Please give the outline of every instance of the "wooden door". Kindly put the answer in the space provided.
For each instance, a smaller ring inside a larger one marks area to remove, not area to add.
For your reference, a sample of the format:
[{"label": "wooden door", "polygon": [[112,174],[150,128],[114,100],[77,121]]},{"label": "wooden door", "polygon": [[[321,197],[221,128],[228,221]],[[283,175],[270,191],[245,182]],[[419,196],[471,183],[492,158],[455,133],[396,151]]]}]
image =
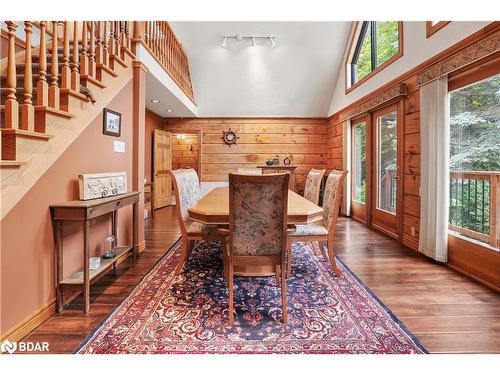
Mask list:
[{"label": "wooden door", "polygon": [[167,171],[172,168],[172,158],[171,133],[157,129],[155,129],[153,139],[153,167],[154,189],[154,205],[155,209],[170,205],[172,200],[172,186],[171,179],[168,174]]},{"label": "wooden door", "polygon": [[401,174],[402,156],[402,131],[403,125],[401,115],[402,111],[400,107],[400,102],[376,111],[372,113],[371,125],[372,141],[372,157],[371,222],[373,226],[396,238],[400,238],[401,234],[402,190],[401,182],[400,178]]},{"label": "wooden door", "polygon": [[368,224],[368,209],[370,201],[370,162],[371,160],[369,151],[370,147],[370,139],[368,115],[355,118],[351,122],[351,211],[351,216],[363,222]]}]

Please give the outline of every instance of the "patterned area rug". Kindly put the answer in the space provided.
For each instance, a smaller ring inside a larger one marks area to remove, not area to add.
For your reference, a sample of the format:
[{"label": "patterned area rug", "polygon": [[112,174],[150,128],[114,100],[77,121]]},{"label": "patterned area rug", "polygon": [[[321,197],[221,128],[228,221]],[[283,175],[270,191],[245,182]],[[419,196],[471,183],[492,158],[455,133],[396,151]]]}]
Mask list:
[{"label": "patterned area rug", "polygon": [[343,277],[335,277],[330,265],[321,258],[313,254],[308,244],[295,243],[293,249],[293,276],[287,281],[288,309],[288,323],[285,327],[281,322],[281,298],[280,289],[274,277],[247,278],[238,276],[235,280],[235,321],[232,327],[225,325],[228,315],[228,296],[226,284],[222,274],[221,247],[217,242],[201,242],[195,248],[182,273],[174,278],[173,273],[179,254],[179,241],[171,249],[144,278],[134,290],[84,343],[78,353],[278,353],[425,353],[426,351],[403,325],[343,263],[338,261]]}]

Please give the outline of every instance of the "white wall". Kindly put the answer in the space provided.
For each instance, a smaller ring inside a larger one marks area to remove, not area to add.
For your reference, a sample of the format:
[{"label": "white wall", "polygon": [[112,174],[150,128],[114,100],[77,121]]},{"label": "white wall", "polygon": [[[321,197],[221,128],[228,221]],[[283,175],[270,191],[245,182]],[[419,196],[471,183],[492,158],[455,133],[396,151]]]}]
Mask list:
[{"label": "white wall", "polygon": [[[426,21],[405,21],[403,24],[403,56],[381,71],[373,76],[349,93],[345,95],[345,67],[343,62],[340,69],[334,92],[328,114],[329,116],[340,110],[399,76],[428,59],[489,24],[491,22],[475,22],[453,21],[437,32],[429,38],[426,38]],[[349,41],[345,48],[349,48]],[[342,61],[345,61],[345,53]]]}]

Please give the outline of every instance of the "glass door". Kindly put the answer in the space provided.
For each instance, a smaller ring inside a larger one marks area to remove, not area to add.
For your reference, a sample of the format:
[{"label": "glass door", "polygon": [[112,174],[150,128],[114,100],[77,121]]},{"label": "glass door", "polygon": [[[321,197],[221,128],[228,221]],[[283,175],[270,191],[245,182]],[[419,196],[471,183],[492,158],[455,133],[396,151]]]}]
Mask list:
[{"label": "glass door", "polygon": [[367,211],[369,196],[368,191],[369,183],[368,179],[369,171],[368,153],[367,149],[369,142],[367,142],[369,138],[368,135],[367,116],[363,116],[352,120],[351,123],[351,183],[351,216],[363,222],[368,223],[368,209]]},{"label": "glass door", "polygon": [[372,216],[372,225],[396,237],[400,237],[400,208],[401,204],[400,199],[400,165],[401,161],[399,144],[401,139],[398,112],[398,105],[395,104],[373,113],[372,118],[374,129],[373,140],[374,180]]}]

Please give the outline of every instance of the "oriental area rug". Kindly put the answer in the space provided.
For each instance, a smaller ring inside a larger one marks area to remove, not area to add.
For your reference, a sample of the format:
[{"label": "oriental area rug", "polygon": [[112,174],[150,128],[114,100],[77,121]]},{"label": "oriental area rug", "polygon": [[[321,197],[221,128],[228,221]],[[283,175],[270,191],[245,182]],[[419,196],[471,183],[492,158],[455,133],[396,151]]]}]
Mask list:
[{"label": "oriental area rug", "polygon": [[199,353],[262,354],[316,353],[321,354],[346,353],[401,354],[426,352],[413,335],[337,257],[342,276],[336,277],[330,264],[312,252],[310,244],[294,243],[292,275],[287,281],[288,325],[281,324],[281,293],[275,277],[235,277],[235,318],[233,327],[226,325],[228,314],[228,292],[222,269],[221,246],[216,242],[201,242],[196,245],[181,274],[175,277],[174,271],[180,251],[180,242],[177,242],[143,279],[133,291],[81,346],[76,352],[89,354],[136,353],[195,354]]}]

